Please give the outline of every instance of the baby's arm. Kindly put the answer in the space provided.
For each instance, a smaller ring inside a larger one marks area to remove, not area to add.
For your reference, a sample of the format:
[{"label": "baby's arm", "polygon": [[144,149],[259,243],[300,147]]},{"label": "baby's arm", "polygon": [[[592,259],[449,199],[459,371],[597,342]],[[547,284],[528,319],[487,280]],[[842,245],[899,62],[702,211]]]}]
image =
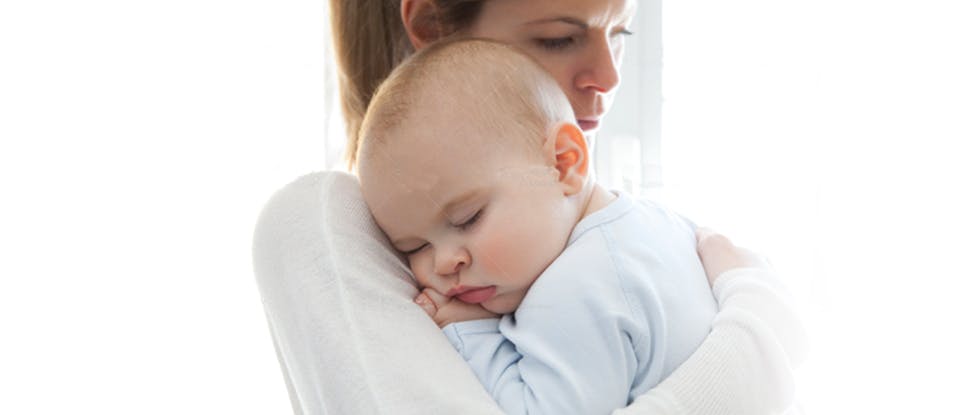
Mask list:
[{"label": "baby's arm", "polygon": [[[636,325],[624,317],[630,314],[623,299],[617,298],[622,293],[606,291],[590,294],[585,286],[558,280],[559,275],[546,273],[540,279],[544,284],[541,296],[536,296],[535,286],[530,292],[530,296],[516,312],[515,317],[508,315],[501,319],[484,319],[448,324],[443,331],[458,352],[468,363],[485,388],[507,414],[605,414],[628,403],[629,393],[636,371],[635,347],[649,348],[648,334],[634,330],[625,330]],[[599,279],[586,277],[593,281],[611,281],[607,278]]]}]

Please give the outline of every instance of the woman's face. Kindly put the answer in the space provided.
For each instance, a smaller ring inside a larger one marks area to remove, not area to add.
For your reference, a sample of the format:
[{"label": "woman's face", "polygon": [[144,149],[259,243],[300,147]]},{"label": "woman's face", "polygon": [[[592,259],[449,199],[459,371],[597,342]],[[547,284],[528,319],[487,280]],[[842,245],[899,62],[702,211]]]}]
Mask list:
[{"label": "woman's face", "polygon": [[635,11],[636,0],[488,0],[484,4],[480,15],[466,35],[494,39],[516,46],[533,57],[555,78],[570,100],[580,127],[587,133],[595,132],[603,115],[609,110],[620,77],[618,71],[622,56],[625,35],[631,34],[628,29]]}]

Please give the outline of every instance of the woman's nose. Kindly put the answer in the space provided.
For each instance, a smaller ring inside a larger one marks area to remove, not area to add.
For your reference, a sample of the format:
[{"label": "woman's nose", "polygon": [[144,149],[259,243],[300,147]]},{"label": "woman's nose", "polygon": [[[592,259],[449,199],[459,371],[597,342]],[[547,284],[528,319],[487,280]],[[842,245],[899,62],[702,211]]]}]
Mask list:
[{"label": "woman's nose", "polygon": [[450,247],[440,248],[436,247],[434,270],[437,275],[444,276],[448,276],[457,273],[463,268],[471,265],[471,259],[467,250],[463,248],[448,248]]},{"label": "woman's nose", "polygon": [[593,90],[600,93],[608,93],[618,86],[620,79],[618,70],[620,49],[611,44],[611,39],[605,35],[592,42],[582,69],[576,78],[576,86],[581,90]]}]

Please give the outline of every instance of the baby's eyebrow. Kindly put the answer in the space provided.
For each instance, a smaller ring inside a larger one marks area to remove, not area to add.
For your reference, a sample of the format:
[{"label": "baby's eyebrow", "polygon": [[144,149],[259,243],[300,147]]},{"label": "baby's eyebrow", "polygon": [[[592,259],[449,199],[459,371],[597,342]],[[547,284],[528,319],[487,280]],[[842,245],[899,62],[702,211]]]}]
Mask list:
[{"label": "baby's eyebrow", "polygon": [[479,189],[473,189],[465,192],[454,198],[450,201],[442,206],[438,212],[436,217],[445,217],[448,212],[452,212],[455,208],[477,197],[479,193]]},{"label": "baby's eyebrow", "polygon": [[[483,190],[477,188],[466,191],[442,205],[439,205],[439,209],[436,213],[436,218],[447,218],[447,214],[481,195]],[[421,238],[410,236],[391,240],[392,246],[400,251],[405,251],[398,247],[419,239]]]},{"label": "baby's eyebrow", "polygon": [[415,238],[408,237],[406,238],[396,240],[392,240],[391,243],[394,248],[400,251],[406,251],[402,249],[401,250],[400,246],[415,239]]}]

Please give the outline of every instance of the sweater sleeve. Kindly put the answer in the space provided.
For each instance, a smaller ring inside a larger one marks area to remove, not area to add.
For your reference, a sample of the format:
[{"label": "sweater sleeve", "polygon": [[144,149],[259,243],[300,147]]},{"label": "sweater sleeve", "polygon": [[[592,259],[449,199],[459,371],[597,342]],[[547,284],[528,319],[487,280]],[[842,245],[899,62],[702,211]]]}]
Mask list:
[{"label": "sweater sleeve", "polygon": [[[591,300],[579,302],[546,301],[553,298],[564,298],[563,291],[544,291],[542,296],[531,296],[531,306],[520,307],[514,316],[508,315],[501,320],[481,320],[457,323],[446,326],[444,332],[458,352],[468,363],[485,388],[507,414],[609,414],[613,409],[626,406],[630,400],[629,391],[636,375],[637,361],[635,347],[650,348],[649,335],[642,330],[629,329],[635,324],[630,322],[622,300],[614,301],[616,295],[600,292]],[[567,284],[550,284],[561,290]]]},{"label": "sweater sleeve", "polygon": [[445,339],[437,325],[412,301],[417,291],[404,262],[397,255],[370,216],[355,177],[339,172],[323,172],[302,177],[277,192],[264,209],[255,230],[253,245],[254,269],[270,330],[295,414],[354,414],[397,415],[452,414],[496,415],[502,413]]},{"label": "sweater sleeve", "polygon": [[727,271],[716,280],[713,290],[720,307],[709,335],[695,353],[658,386],[637,398],[635,402],[626,408],[614,411],[614,415],[708,414],[731,415],[742,415],[781,413],[792,405],[794,397],[793,368],[802,362],[806,354],[806,334],[779,279],[770,269],[746,268]]}]

